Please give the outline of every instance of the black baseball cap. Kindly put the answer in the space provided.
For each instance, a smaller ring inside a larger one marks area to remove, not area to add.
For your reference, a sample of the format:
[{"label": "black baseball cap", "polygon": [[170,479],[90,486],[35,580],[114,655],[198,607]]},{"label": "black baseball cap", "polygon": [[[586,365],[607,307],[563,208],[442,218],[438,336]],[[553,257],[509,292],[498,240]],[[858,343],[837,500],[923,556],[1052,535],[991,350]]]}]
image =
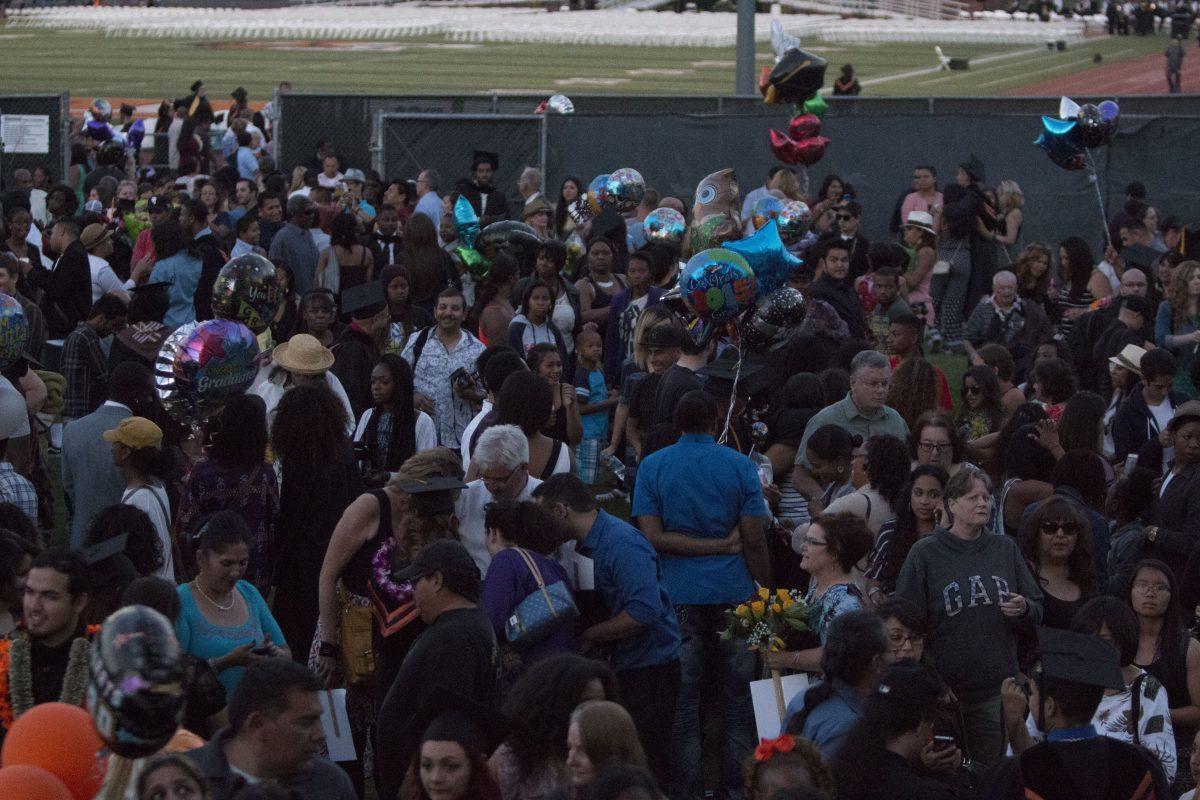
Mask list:
[{"label": "black baseball cap", "polygon": [[153,195],[147,202],[147,213],[169,213],[171,209],[170,199],[165,196],[161,195]]},{"label": "black baseball cap", "polygon": [[645,347],[658,348],[678,348],[683,346],[683,337],[677,326],[672,323],[660,323],[644,331],[640,344]]},{"label": "black baseball cap", "polygon": [[437,572],[441,573],[444,584],[451,591],[473,602],[477,602],[480,596],[481,578],[479,569],[465,547],[458,541],[446,539],[432,541],[424,547],[408,567],[395,573],[394,580],[398,582],[412,582]]}]

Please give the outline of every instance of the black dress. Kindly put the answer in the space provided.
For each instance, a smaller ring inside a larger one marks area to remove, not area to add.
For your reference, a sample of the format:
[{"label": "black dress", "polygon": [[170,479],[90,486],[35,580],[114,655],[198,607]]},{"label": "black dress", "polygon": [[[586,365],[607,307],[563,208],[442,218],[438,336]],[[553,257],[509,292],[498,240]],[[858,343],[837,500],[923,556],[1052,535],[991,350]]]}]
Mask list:
[{"label": "black dress", "polygon": [[332,533],[346,507],[358,496],[361,488],[357,464],[350,443],[346,442],[339,452],[330,453],[327,461],[318,465],[290,465],[285,459],[283,463],[280,497],[280,512],[276,529],[277,562],[275,578],[276,592],[274,614],[295,660],[306,664],[319,613],[319,574]]}]

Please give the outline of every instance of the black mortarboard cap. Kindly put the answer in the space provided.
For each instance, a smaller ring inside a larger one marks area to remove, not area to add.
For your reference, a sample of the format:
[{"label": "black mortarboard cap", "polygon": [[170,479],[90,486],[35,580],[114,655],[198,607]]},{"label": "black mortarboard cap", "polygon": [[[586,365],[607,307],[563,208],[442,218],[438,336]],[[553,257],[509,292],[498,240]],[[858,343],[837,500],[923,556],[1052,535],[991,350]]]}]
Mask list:
[{"label": "black mortarboard cap", "polygon": [[343,312],[349,315],[353,319],[364,319],[372,317],[380,312],[386,306],[382,288],[378,282],[370,281],[347,289],[342,292],[342,304]]},{"label": "black mortarboard cap", "polygon": [[204,85],[202,80],[197,80],[190,86],[190,91],[193,93],[197,93],[202,86]]},{"label": "black mortarboard cap", "polygon": [[1040,626],[1037,630],[1040,656],[1038,664],[1043,676],[1057,680],[1121,690],[1126,687],[1119,664],[1119,654],[1111,644],[1092,636],[1065,630]]},{"label": "black mortarboard cap", "polygon": [[978,183],[983,183],[986,179],[986,172],[984,163],[978,156],[972,153],[968,159],[960,164],[959,166]]},{"label": "black mortarboard cap", "polygon": [[437,687],[431,691],[418,712],[414,722],[414,729],[421,731],[421,742],[434,741],[447,741],[459,743],[468,754],[475,753],[483,755],[486,760],[508,736],[510,725],[508,719],[495,710],[442,687]]},{"label": "black mortarboard cap", "polygon": [[453,512],[458,491],[467,486],[456,476],[440,476],[436,475],[425,478],[405,478],[394,481],[393,485],[411,496],[413,508],[419,516],[425,518]]},{"label": "black mortarboard cap", "polygon": [[477,166],[481,163],[491,163],[493,170],[498,169],[498,154],[494,152],[479,150],[473,152],[473,158],[472,162],[473,166]]},{"label": "black mortarboard cap", "polygon": [[729,348],[719,356],[697,372],[705,378],[705,388],[712,395],[724,398],[733,394],[735,374],[737,378],[737,397],[752,397],[771,383],[770,375],[764,371],[765,364],[757,358],[748,356],[742,359],[740,374],[738,372],[738,351],[734,348]]},{"label": "black mortarboard cap", "polygon": [[85,548],[81,553],[84,559],[91,567],[112,556],[124,552],[128,538],[128,534],[121,534]]},{"label": "black mortarboard cap", "polygon": [[439,571],[447,588],[473,602],[477,602],[480,594],[481,582],[480,571],[467,550],[460,542],[446,539],[432,541],[422,549],[407,568],[397,571],[393,577],[396,582],[411,582]]},{"label": "black mortarboard cap", "polygon": [[793,48],[786,51],[770,71],[768,78],[767,102],[771,104],[782,103],[803,103],[815,96],[823,85],[827,64],[825,59],[799,48]]}]

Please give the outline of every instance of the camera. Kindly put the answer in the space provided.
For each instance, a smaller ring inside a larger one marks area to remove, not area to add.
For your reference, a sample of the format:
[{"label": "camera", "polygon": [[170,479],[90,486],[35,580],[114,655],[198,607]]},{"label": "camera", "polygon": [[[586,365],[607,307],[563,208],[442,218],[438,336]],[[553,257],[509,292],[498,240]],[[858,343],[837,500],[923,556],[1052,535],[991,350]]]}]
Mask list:
[{"label": "camera", "polygon": [[473,388],[475,384],[475,379],[474,374],[470,372],[464,367],[460,366],[451,373],[449,377],[454,391],[461,393],[469,390]]}]

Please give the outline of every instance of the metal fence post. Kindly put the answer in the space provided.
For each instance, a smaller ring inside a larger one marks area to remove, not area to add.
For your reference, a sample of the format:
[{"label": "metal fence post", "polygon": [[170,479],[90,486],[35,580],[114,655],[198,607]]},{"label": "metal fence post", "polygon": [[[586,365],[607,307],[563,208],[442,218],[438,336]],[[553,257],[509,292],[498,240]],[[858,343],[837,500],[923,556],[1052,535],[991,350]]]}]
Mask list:
[{"label": "metal fence post", "polygon": [[59,145],[62,182],[66,182],[69,173],[70,157],[70,93],[65,91],[60,94],[60,140]]},{"label": "metal fence post", "polygon": [[282,146],[284,130],[284,106],[283,101],[284,93],[277,87],[273,95],[275,113],[277,118],[273,123],[273,152],[277,169],[283,170],[282,157],[284,151]]}]

